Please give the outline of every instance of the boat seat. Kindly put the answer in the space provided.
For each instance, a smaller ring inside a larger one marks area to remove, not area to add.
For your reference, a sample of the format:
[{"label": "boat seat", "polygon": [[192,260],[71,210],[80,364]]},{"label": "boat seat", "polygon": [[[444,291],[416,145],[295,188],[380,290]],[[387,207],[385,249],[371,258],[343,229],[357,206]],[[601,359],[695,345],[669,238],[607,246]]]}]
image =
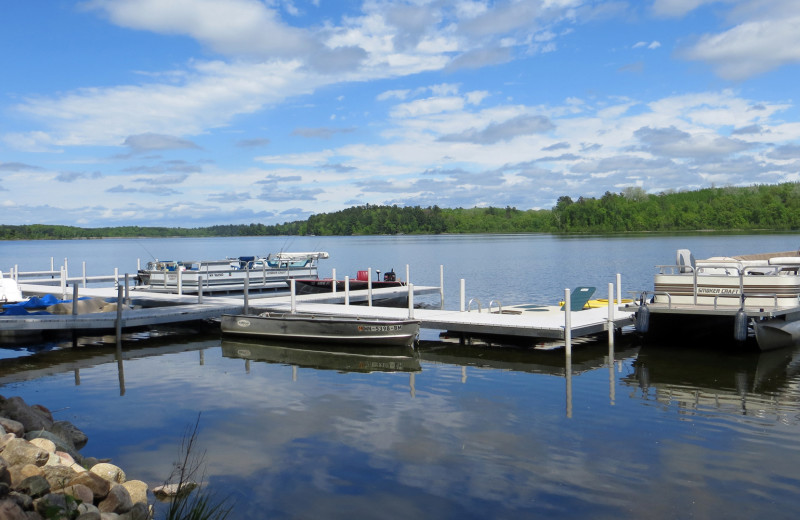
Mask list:
[{"label": "boat seat", "polygon": [[[582,286],[577,288],[571,293],[570,302],[570,311],[574,312],[582,310],[594,293],[596,289],[595,287],[586,287]],[[561,304],[561,310],[563,311],[565,307],[565,304]]]}]

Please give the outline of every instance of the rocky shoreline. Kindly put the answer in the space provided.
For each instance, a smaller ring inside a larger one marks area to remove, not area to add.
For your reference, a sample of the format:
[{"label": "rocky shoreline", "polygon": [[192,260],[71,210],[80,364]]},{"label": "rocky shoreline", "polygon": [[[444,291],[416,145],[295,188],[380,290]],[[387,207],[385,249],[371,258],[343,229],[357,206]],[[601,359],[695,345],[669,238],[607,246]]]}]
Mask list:
[{"label": "rocky shoreline", "polygon": [[76,519],[81,520],[146,520],[152,517],[152,509],[148,503],[148,487],[145,482],[127,479],[123,470],[107,461],[82,456],[78,453],[88,441],[87,435],[67,421],[55,421],[49,410],[41,405],[29,405],[20,397],[0,397],[0,520]]}]

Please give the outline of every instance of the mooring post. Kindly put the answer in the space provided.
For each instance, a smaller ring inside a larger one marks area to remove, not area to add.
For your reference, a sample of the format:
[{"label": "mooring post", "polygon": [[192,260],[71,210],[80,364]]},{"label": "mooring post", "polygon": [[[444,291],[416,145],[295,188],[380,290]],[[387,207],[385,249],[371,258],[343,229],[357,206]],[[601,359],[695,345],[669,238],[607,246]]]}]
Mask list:
[{"label": "mooring post", "polygon": [[372,273],[371,267],[368,267],[367,273],[368,295],[368,306],[371,307],[372,305],[372,284],[371,271]]},{"label": "mooring post", "polygon": [[336,270],[334,267],[332,270],[332,292],[335,293],[337,292],[336,281]]},{"label": "mooring post", "polygon": [[[610,348],[613,348],[614,340],[615,325],[614,318],[615,320],[614,303],[614,284],[609,282],[608,287],[608,340]],[[613,364],[613,360],[609,361]]]},{"label": "mooring post", "polygon": [[119,287],[120,286],[119,279],[119,269],[120,268],[116,267],[114,269],[114,281],[115,287]]},{"label": "mooring post", "polygon": [[412,283],[407,283],[408,291],[408,315],[409,319],[414,319],[414,287]]},{"label": "mooring post", "polygon": [[345,276],[344,282],[345,286],[345,305],[348,306],[350,305],[350,289],[349,276]]},{"label": "mooring post", "polygon": [[406,264],[406,283],[410,283],[410,268],[409,264]]},{"label": "mooring post", "polygon": [[62,297],[63,301],[67,299],[66,294],[66,271],[62,265],[61,272],[61,277],[60,282]]},{"label": "mooring post", "polygon": [[18,264],[15,264],[12,277],[15,281],[19,281],[19,271]]},{"label": "mooring post", "polygon": [[121,341],[122,321],[122,312],[123,308],[122,299],[123,290],[122,286],[117,286],[117,298],[116,321],[115,325],[116,331],[116,335],[117,341]]},{"label": "mooring post", "polygon": [[249,269],[244,280],[243,299],[244,299],[243,304],[243,314],[249,314]]},{"label": "mooring post", "polygon": [[87,278],[86,267],[86,263],[84,260],[82,263],[82,279],[83,287],[86,288],[87,286]]},{"label": "mooring post", "polygon": [[465,312],[466,307],[465,300],[465,279],[463,278],[461,279],[460,280],[460,312]]},{"label": "mooring post", "polygon": [[201,304],[203,303],[203,276],[200,274],[198,274],[198,303]]},{"label": "mooring post", "polygon": [[572,347],[571,342],[572,338],[571,323],[571,298],[570,291],[567,287],[565,290],[564,308],[565,314],[565,328],[564,333],[566,357],[571,359],[572,351]]},{"label": "mooring post", "polygon": [[440,309],[444,309],[444,269],[442,264],[440,264],[440,284],[439,288],[440,296]]},{"label": "mooring post", "polygon": [[290,279],[290,312],[294,315],[296,312],[296,283],[295,279]]},{"label": "mooring post", "polygon": [[572,367],[571,356],[567,356],[565,360],[565,368],[566,390],[566,414],[567,418],[572,418]]},{"label": "mooring post", "polygon": [[176,271],[177,279],[177,292],[179,296],[182,295],[182,273],[181,269],[178,268]]},{"label": "mooring post", "polygon": [[616,277],[616,287],[617,301],[617,305],[622,305],[622,301],[621,280],[621,274],[617,272]]},{"label": "mooring post", "polygon": [[73,283],[72,306],[72,315],[77,315],[78,313],[77,303],[78,301],[78,285],[76,282],[74,285]]},{"label": "mooring post", "polygon": [[64,261],[64,268],[65,276],[68,277],[68,260],[65,256]]},{"label": "mooring post", "polygon": [[126,305],[130,305],[131,300],[130,295],[130,289],[129,282],[130,284],[129,274],[125,273],[124,281],[125,293],[124,299],[126,304]]}]

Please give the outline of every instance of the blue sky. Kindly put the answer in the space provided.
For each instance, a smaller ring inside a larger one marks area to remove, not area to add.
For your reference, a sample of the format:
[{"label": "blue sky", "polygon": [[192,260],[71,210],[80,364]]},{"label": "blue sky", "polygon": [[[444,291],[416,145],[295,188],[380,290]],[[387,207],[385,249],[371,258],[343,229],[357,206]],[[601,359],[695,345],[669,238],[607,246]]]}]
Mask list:
[{"label": "blue sky", "polygon": [[0,196],[5,224],[47,223],[85,226],[160,225],[189,227],[234,223],[280,223],[367,203],[450,207],[513,206],[522,209],[552,207],[559,196],[598,196],[636,186],[650,192],[800,181],[800,115],[795,97],[800,76],[800,4],[795,0],[480,0],[350,1],[314,0],[31,0],[5,3],[0,10]]}]

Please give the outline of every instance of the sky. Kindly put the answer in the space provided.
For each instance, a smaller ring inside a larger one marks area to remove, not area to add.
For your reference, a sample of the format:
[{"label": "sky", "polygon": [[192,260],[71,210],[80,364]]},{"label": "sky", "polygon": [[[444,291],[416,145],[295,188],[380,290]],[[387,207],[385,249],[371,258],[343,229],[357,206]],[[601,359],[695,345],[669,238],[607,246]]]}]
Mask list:
[{"label": "sky", "polygon": [[30,0],[3,3],[0,9],[0,195],[3,224],[56,224],[96,227],[127,225],[193,227],[221,224],[284,223],[364,204],[376,205],[550,209],[560,196],[595,197],[639,187],[649,193],[800,181],[800,112],[795,98],[800,80],[800,2],[796,0],[168,0]]}]

